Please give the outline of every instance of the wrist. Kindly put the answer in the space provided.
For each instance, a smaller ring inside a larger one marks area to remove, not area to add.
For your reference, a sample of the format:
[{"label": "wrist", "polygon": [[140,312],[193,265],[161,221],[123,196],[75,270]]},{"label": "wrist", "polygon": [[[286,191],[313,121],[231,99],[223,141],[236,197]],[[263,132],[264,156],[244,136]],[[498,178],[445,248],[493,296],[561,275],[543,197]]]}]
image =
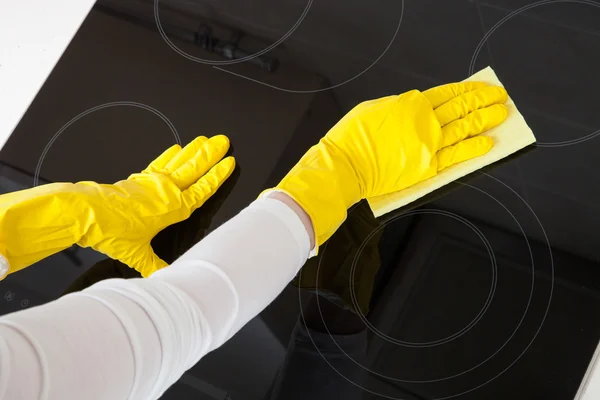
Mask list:
[{"label": "wrist", "polygon": [[284,178],[275,189],[285,193],[295,201],[309,216],[314,228],[316,248],[328,240],[344,221],[347,214],[347,209],[361,199],[361,189],[357,175],[351,163],[344,154],[333,146],[328,145],[323,141],[312,147],[299,162]]},{"label": "wrist", "polygon": [[305,229],[309,238],[311,252],[315,247],[316,239],[313,224],[309,215],[292,197],[282,192],[275,191],[270,193],[265,197],[274,199],[279,201],[287,205],[297,215],[304,226]]},{"label": "wrist", "polygon": [[[15,192],[8,193],[0,196],[0,220],[2,228],[0,232],[0,253],[7,263],[0,265],[0,279],[7,274],[16,272],[38,261],[73,245],[84,233],[83,229],[87,226],[73,211],[80,200],[74,198],[73,193],[75,185],[71,183],[53,183]],[[86,215],[92,215],[90,210]],[[7,272],[2,273],[5,268]]]}]

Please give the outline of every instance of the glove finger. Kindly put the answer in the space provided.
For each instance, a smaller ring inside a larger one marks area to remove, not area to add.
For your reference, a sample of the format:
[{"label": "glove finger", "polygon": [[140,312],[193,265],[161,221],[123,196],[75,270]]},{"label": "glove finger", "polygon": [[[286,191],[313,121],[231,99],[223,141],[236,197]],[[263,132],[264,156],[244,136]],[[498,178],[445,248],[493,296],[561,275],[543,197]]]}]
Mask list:
[{"label": "glove finger", "polygon": [[195,183],[183,192],[184,201],[192,212],[203,204],[207,199],[211,197],[232,173],[235,168],[235,161],[234,157],[227,157],[210,169],[210,171],[203,176]]},{"label": "glove finger", "polygon": [[476,110],[484,108],[496,104],[501,104],[507,101],[508,97],[506,90],[498,86],[488,86],[483,88],[468,92],[452,99],[435,109],[435,113],[439,122],[442,127],[453,121],[464,117]]},{"label": "glove finger", "polygon": [[204,136],[199,136],[187,145],[169,161],[165,167],[165,171],[168,173],[172,173],[174,171],[186,162],[196,154],[196,153],[208,139]]},{"label": "glove finger", "polygon": [[425,95],[431,103],[434,109],[456,97],[468,92],[485,87],[488,85],[482,82],[461,82],[459,83],[451,83],[431,88],[423,92],[423,95]]},{"label": "glove finger", "polygon": [[118,259],[121,262],[136,270],[145,278],[149,277],[154,272],[167,266],[168,264],[154,253],[154,252],[149,242],[148,244],[138,249],[132,254],[130,256]]},{"label": "glove finger", "polygon": [[437,152],[438,172],[452,165],[480,156],[488,152],[492,148],[494,143],[492,138],[485,136],[477,136],[477,137],[466,139],[452,146],[446,147]]},{"label": "glove finger", "polygon": [[441,147],[446,147],[457,143],[467,138],[475,136],[496,126],[503,122],[508,115],[508,110],[506,106],[502,104],[497,104],[492,106],[475,111],[469,114],[465,117],[452,122],[442,128],[442,137],[443,139]]},{"label": "glove finger", "polygon": [[163,169],[180,150],[181,152],[181,147],[179,144],[175,144],[166,150],[159,156],[153,161],[149,164],[147,168],[141,172],[159,172],[163,170]]},{"label": "glove finger", "polygon": [[230,143],[228,138],[223,135],[217,135],[207,140],[197,152],[196,154],[171,174],[171,178],[181,190],[184,190],[197,181],[211,168],[219,162],[225,155],[229,149]]}]

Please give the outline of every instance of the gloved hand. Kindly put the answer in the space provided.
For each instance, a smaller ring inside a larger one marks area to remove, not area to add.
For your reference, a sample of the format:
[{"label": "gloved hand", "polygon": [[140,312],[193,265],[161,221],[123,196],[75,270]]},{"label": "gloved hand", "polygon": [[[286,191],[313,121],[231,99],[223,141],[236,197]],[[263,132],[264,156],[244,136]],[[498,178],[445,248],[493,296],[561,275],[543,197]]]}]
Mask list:
[{"label": "gloved hand", "polygon": [[319,143],[311,148],[275,188],[293,198],[310,215],[315,233],[317,248],[331,236],[345,219],[347,209],[359,200],[398,191],[434,176],[440,171],[454,164],[485,154],[494,145],[491,138],[477,135],[501,123],[508,116],[508,109],[502,104],[508,99],[505,89],[478,82],[466,82],[444,85],[421,92],[415,90],[402,94],[361,103],[352,110],[321,139]]},{"label": "gloved hand", "polygon": [[[240,176],[240,168],[236,168],[231,175],[211,197],[200,208],[193,212],[189,218],[169,226],[161,231],[152,239],[151,244],[154,251],[161,259],[171,264],[206,236],[215,223],[217,224],[222,221],[214,221],[214,217],[218,214],[224,202],[228,199]],[[88,287],[100,281],[115,278],[127,279],[143,277],[140,273],[117,260],[108,258],[98,262],[86,270],[71,283],[63,293],[63,295],[83,290]]]},{"label": "gloved hand", "polygon": [[66,183],[55,183],[0,196],[0,253],[9,261],[11,273],[26,267],[43,258],[76,244],[94,249],[122,262],[135,269],[145,277],[168,265],[155,254],[150,244],[153,237],[164,228],[187,218],[211,196],[231,174],[235,167],[235,161],[232,156],[221,160],[228,150],[230,141],[224,136],[220,135],[212,138],[198,137],[183,149],[178,144],[169,148],[140,173],[131,175],[128,179],[109,185],[92,182]]}]

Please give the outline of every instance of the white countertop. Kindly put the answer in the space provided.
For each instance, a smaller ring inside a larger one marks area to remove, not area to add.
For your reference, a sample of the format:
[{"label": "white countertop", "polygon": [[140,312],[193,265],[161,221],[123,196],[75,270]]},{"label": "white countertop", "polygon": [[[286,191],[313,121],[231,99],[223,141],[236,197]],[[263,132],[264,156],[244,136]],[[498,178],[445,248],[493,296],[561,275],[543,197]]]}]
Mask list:
[{"label": "white countertop", "polygon": [[4,145],[47,78],[94,4],[96,0],[58,0],[54,1],[36,0],[0,1],[0,147]]}]

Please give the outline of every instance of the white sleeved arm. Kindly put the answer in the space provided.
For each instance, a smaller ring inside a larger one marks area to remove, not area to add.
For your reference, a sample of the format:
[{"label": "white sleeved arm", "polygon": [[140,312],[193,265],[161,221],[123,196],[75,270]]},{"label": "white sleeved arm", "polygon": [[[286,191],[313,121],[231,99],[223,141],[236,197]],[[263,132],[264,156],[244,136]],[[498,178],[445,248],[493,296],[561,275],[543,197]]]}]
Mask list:
[{"label": "white sleeved arm", "polygon": [[261,198],[205,238],[169,267],[157,272],[147,279],[113,279],[100,282],[81,292],[68,295],[50,303],[0,318],[0,399],[41,399],[45,400],[96,399],[156,399],[188,369],[207,353],[221,345],[269,304],[295,275],[309,255],[309,237],[298,216],[285,204],[273,199]]}]

